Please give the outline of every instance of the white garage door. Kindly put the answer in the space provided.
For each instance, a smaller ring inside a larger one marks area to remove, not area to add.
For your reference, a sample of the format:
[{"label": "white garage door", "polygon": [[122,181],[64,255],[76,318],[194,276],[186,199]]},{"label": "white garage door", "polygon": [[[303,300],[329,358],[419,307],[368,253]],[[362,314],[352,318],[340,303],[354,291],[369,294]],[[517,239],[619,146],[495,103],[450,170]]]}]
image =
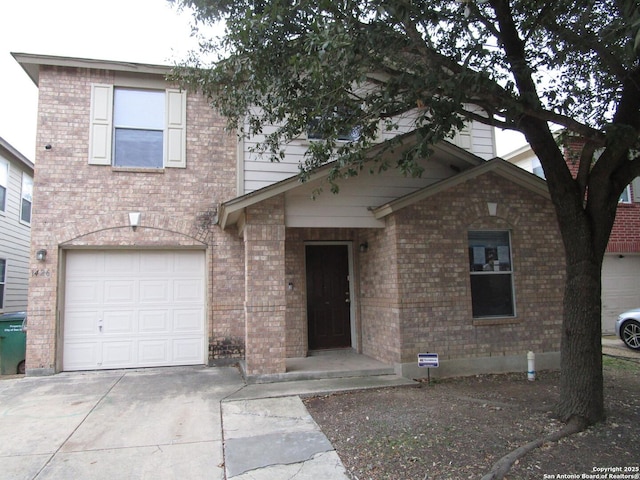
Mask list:
[{"label": "white garage door", "polygon": [[622,259],[617,255],[605,255],[602,272],[602,325],[603,333],[614,333],[615,323],[618,315],[627,310],[640,307],[640,255],[624,255]]},{"label": "white garage door", "polygon": [[63,334],[63,369],[68,371],[201,364],[205,363],[205,256],[203,251],[68,251],[66,259],[66,280]]}]

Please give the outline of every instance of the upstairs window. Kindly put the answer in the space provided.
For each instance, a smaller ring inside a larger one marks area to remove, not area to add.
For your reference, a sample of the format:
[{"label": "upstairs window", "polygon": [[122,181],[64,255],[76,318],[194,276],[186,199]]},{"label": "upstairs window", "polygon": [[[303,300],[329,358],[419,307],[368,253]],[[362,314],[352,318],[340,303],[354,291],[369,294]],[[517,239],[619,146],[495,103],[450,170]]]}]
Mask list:
[{"label": "upstairs window", "polygon": [[619,199],[619,203],[623,203],[625,204],[632,203],[631,196],[631,189],[630,185],[627,185]]},{"label": "upstairs window", "polygon": [[[330,128],[327,124],[332,120],[338,120],[348,122],[350,117],[353,117],[352,112],[345,108],[341,108],[336,110],[333,115],[321,116],[317,117],[310,121],[307,127],[307,139],[312,140],[321,140],[327,138],[327,129]],[[350,127],[345,126],[337,132],[337,141],[350,142],[357,141],[360,136],[361,130],[360,126]]]},{"label": "upstairs window", "polygon": [[163,146],[165,115],[165,91],[122,89],[116,88],[114,92],[114,148],[113,165],[119,167],[163,168]]},{"label": "upstairs window", "polygon": [[22,182],[21,204],[20,215],[20,219],[22,223],[30,224],[31,222],[32,200],[33,198],[33,179],[28,175],[23,173]]},{"label": "upstairs window", "polygon": [[7,194],[8,185],[9,169],[9,163],[0,158],[0,212],[6,212]]},{"label": "upstairs window", "polygon": [[112,85],[93,84],[90,115],[91,119],[89,165],[110,165],[114,167],[147,169],[186,168],[186,93],[176,89],[157,90],[130,88],[116,88]]},{"label": "upstairs window", "polygon": [[515,316],[510,236],[509,231],[469,231],[468,236],[468,241],[473,318],[500,317]]}]

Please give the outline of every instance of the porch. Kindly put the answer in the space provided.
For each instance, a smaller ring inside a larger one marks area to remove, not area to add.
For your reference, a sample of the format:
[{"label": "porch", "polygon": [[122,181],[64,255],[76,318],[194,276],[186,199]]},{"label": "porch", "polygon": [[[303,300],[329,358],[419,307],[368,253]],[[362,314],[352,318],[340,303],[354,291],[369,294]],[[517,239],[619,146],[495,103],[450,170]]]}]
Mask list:
[{"label": "porch", "polygon": [[379,378],[385,384],[390,381],[397,380],[401,383],[412,382],[396,374],[393,365],[384,363],[362,354],[357,353],[351,348],[343,349],[312,351],[307,357],[289,358],[285,359],[286,367],[286,373],[247,375],[245,362],[240,362],[240,367],[247,384],[257,384],[322,380],[332,379],[349,384],[358,384],[360,379],[370,379]]}]

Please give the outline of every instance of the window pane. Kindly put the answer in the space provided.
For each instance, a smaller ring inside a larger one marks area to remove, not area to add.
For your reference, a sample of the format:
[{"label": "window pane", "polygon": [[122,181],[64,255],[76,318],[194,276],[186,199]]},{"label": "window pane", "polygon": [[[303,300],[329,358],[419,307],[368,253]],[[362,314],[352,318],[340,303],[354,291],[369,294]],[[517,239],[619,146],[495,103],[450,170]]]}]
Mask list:
[{"label": "window pane", "polygon": [[22,182],[22,198],[26,199],[31,202],[32,201],[33,189],[33,179],[27,175],[23,175]]},{"label": "window pane", "polygon": [[619,199],[619,203],[631,203],[630,188],[628,185],[623,192]]},{"label": "window pane", "polygon": [[31,202],[25,199],[22,199],[21,208],[21,219],[23,222],[30,223],[31,221]]},{"label": "window pane", "polygon": [[163,130],[165,118],[164,117],[165,106],[164,91],[158,91],[137,90],[125,89],[115,89],[114,94],[114,125],[118,127],[141,128],[155,130]]},{"label": "window pane", "polygon": [[126,167],[159,168],[163,168],[163,131],[158,131],[138,130],[116,129],[115,134],[115,142],[114,165]]},{"label": "window pane", "polygon": [[489,271],[511,271],[510,239],[508,231],[476,231],[468,233],[469,247],[470,272]]},{"label": "window pane", "polygon": [[0,186],[0,211],[5,211],[6,207],[6,188],[2,186]]},{"label": "window pane", "polygon": [[472,303],[473,317],[514,316],[511,274],[480,274],[478,275],[471,275]]},{"label": "window pane", "polygon": [[8,163],[3,162],[5,161],[0,161],[0,187],[7,187],[8,185]]}]

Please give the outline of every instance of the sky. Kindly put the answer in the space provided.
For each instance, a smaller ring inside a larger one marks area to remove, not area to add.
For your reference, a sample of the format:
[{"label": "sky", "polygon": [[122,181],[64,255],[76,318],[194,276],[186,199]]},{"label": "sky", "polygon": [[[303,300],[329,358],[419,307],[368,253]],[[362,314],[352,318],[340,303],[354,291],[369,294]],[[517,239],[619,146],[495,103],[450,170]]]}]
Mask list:
[{"label": "sky", "polygon": [[[35,150],[37,103],[37,88],[11,55],[11,52],[171,65],[176,61],[184,57],[189,50],[197,48],[197,42],[191,35],[192,16],[189,11],[180,12],[166,0],[117,0],[101,1],[79,0],[3,0],[0,9],[0,120],[0,136],[30,160],[35,161]],[[498,133],[498,154],[505,153],[522,145],[522,140]]]}]

